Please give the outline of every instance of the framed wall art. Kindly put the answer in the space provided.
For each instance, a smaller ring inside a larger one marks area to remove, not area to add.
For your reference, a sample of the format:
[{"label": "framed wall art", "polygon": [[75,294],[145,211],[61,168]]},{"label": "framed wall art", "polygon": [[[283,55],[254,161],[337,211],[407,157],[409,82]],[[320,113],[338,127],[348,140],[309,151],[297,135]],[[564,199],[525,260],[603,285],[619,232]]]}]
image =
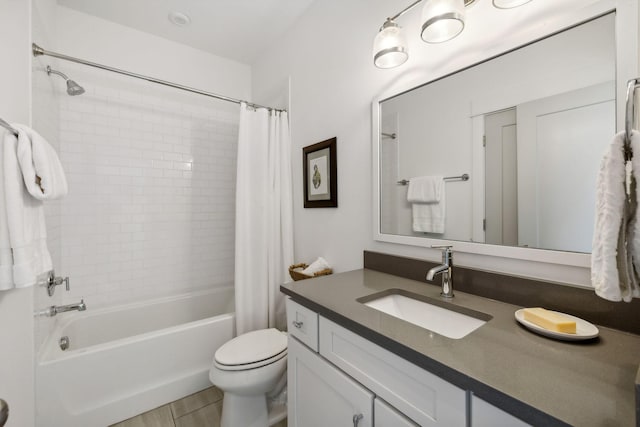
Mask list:
[{"label": "framed wall art", "polygon": [[304,208],[338,207],[337,190],[337,166],[336,145],[337,139],[335,137],[303,148],[303,170]]}]

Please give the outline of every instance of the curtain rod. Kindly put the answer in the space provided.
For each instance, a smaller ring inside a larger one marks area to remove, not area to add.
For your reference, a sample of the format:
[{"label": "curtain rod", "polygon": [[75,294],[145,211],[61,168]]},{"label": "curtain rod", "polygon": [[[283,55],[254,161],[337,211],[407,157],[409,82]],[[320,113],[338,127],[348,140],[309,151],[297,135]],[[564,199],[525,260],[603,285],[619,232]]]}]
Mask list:
[{"label": "curtain rod", "polygon": [[244,103],[253,108],[265,108],[269,110],[280,111],[286,111],[249,102],[209,92],[204,91],[190,87],[151,77],[92,62],[62,54],[46,50],[33,42],[32,47],[33,56],[39,56],[44,55],[53,57],[68,61],[77,63],[128,76],[171,87],[190,92],[211,97],[222,100],[239,104]]}]

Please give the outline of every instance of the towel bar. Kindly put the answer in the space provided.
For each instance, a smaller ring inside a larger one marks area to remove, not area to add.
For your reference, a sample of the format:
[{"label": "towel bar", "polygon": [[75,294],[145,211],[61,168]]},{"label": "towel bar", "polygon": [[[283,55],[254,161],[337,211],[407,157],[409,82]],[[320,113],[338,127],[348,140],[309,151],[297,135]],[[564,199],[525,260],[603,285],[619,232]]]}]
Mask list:
[{"label": "towel bar", "polygon": [[[466,173],[459,176],[442,177],[444,178],[442,179],[446,181],[459,180],[464,181],[468,181],[470,177],[469,174]],[[396,184],[403,185],[407,185],[409,184],[409,180],[404,179],[396,182],[398,183]]]}]

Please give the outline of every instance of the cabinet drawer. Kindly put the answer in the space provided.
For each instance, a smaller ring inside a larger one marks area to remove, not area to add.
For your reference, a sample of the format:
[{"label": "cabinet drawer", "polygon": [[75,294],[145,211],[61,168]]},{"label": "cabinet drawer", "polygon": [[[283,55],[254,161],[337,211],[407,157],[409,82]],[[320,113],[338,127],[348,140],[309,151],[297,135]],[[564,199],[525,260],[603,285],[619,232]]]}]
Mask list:
[{"label": "cabinet drawer", "polygon": [[318,314],[315,312],[308,309],[288,298],[286,302],[286,307],[288,327],[289,334],[295,337],[314,351],[318,352]]},{"label": "cabinet drawer", "polygon": [[376,397],[374,403],[374,408],[375,420],[374,427],[420,427],[405,417],[378,397]]},{"label": "cabinet drawer", "polygon": [[433,426],[462,427],[466,426],[466,392],[459,388],[371,342],[320,316],[320,354],[393,406],[422,426]]},{"label": "cabinet drawer", "polygon": [[471,402],[471,425],[474,427],[531,427],[530,425],[520,420],[500,409],[473,395]]}]

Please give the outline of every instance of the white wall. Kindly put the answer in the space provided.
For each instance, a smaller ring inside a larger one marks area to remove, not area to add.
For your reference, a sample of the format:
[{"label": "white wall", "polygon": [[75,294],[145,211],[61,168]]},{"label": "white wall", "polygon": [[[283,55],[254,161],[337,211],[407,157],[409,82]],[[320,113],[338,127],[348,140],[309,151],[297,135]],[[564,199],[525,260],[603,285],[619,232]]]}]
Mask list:
[{"label": "white wall", "polygon": [[[34,325],[32,314],[33,306],[33,289],[26,289],[0,292],[0,340],[2,347],[0,354],[0,396],[10,404],[10,415],[7,427],[28,427],[34,425],[34,378],[33,371],[34,349],[33,331]],[[9,122],[30,123],[30,70],[31,64],[30,51],[31,35],[30,37],[31,13],[30,2],[22,0],[0,0],[0,48],[3,58],[11,58],[0,70],[0,117]]]},{"label": "white wall", "polygon": [[[400,24],[408,30],[410,58],[403,66],[392,70],[380,70],[373,67],[371,51],[374,37],[385,18],[399,11],[397,3],[381,0],[357,0],[346,2],[335,0],[324,0],[313,4],[302,18],[275,47],[269,50],[253,66],[253,89],[256,102],[287,75],[291,78],[291,103],[293,159],[300,159],[302,147],[334,136],[338,137],[338,181],[339,207],[335,209],[306,209],[302,208],[301,163],[294,160],[294,203],[296,260],[307,262],[322,254],[334,265],[336,272],[362,267],[362,250],[366,249],[433,260],[440,259],[439,252],[431,249],[377,242],[372,239],[371,101],[375,97],[412,87],[522,44],[549,32],[586,19],[602,4],[613,5],[611,1],[593,1],[532,2],[520,8],[509,10],[497,10],[488,2],[477,2],[468,12],[466,29],[457,39],[437,45],[424,44],[419,37],[419,9],[400,17]],[[589,270],[579,267],[565,267],[548,264],[543,265],[523,260],[459,253],[455,260],[461,265],[586,285],[589,280]]]}]

